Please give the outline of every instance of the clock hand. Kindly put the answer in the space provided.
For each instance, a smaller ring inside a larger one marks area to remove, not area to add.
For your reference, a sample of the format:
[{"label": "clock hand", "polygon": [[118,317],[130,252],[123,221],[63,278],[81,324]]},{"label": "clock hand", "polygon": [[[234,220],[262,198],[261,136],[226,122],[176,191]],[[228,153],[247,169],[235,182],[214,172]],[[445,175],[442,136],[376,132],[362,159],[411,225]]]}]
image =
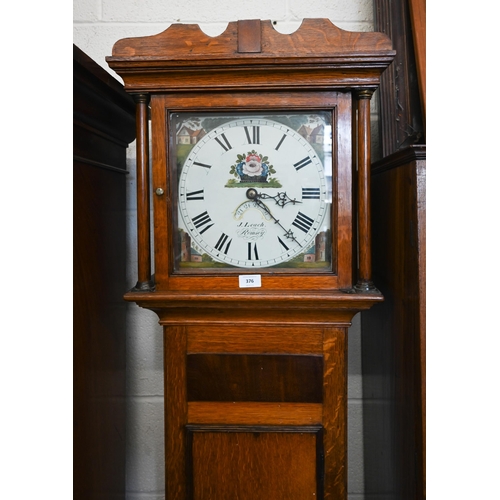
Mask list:
[{"label": "clock hand", "polygon": [[258,193],[256,189],[252,188],[249,188],[246,193],[247,198],[266,211],[275,222],[277,224],[283,229],[285,237],[294,241],[300,246],[301,246],[295,237],[291,230],[287,230],[271,212],[269,208],[259,199],[262,195]]},{"label": "clock hand", "polygon": [[297,201],[295,198],[293,199],[289,197],[286,193],[287,192],[277,192],[279,193],[275,196],[271,196],[267,194],[263,193],[257,193],[257,197],[260,199],[274,199],[277,205],[281,206],[283,208],[286,204],[290,203],[294,205],[297,203],[302,203],[301,201]]}]

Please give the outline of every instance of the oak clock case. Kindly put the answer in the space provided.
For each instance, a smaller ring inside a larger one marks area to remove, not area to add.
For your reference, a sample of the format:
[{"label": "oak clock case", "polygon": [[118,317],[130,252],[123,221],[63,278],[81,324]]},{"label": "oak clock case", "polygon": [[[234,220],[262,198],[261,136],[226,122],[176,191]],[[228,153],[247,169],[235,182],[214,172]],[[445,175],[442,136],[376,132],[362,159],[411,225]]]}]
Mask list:
[{"label": "oak clock case", "polygon": [[331,271],[332,147],[331,112],[288,112],[248,113],[169,113],[169,120],[172,178],[176,179],[173,197],[177,202],[177,211],[173,213],[177,228],[175,242],[175,272],[251,271],[261,268],[261,272],[269,271],[306,272]]},{"label": "oak clock case", "polygon": [[[305,19],[297,32],[285,36],[275,31],[270,21],[248,20],[230,23],[224,33],[212,39],[194,25],[173,25],[158,35],[117,41],[108,62],[125,81],[125,89],[135,96],[137,106],[138,282],[124,298],[156,313],[163,328],[165,392],[165,497],[170,500],[339,499],[347,499],[347,332],[354,315],[384,300],[371,281],[370,184],[370,98],[380,83],[380,75],[395,57],[390,40],[382,33],[352,33],[341,30],[325,19]],[[241,288],[239,277],[261,276],[260,288]],[[149,114],[151,121],[151,180],[149,171]]]}]

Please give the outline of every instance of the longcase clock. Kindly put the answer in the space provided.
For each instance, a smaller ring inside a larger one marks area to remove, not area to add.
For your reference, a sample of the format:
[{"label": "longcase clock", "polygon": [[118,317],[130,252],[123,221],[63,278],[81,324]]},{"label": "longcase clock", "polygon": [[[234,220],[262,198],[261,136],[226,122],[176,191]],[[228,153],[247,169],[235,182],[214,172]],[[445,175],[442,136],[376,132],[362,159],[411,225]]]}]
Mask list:
[{"label": "longcase clock", "polygon": [[[380,82],[380,75],[395,56],[389,39],[381,33],[347,33],[324,19],[306,19],[295,33],[286,36],[275,31],[270,21],[249,20],[231,23],[219,37],[209,37],[195,25],[174,25],[156,36],[118,40],[107,63],[124,79],[125,90],[133,95],[137,104],[138,282],[125,298],[157,313],[164,332],[166,493],[168,500],[346,499],[346,337],[353,315],[383,300],[371,279],[370,240],[370,98]],[[149,116],[151,120],[152,159],[149,155]],[[153,225],[149,219],[152,192]]]}]

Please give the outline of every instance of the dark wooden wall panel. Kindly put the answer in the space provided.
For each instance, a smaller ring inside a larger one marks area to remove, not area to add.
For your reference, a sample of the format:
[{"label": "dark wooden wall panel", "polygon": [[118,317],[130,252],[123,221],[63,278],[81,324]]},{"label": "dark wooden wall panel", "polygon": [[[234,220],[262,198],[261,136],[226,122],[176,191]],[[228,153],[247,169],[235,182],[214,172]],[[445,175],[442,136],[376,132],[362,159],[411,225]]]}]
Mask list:
[{"label": "dark wooden wall panel", "polygon": [[417,68],[414,47],[414,40],[410,12],[409,0],[374,0],[375,30],[385,33],[391,38],[396,54],[394,61],[382,75],[380,88],[378,93],[380,97],[380,129],[382,152],[382,158],[415,144],[425,144],[425,123],[423,117],[423,109],[419,84],[419,74]]},{"label": "dark wooden wall panel", "polygon": [[389,495],[395,500],[421,500],[425,498],[425,216],[425,146],[415,146],[390,156],[374,165],[372,177],[373,223],[373,268],[374,278],[385,299],[384,303],[362,314],[362,343],[365,443],[365,490],[367,494]]},{"label": "dark wooden wall panel", "polygon": [[134,139],[133,101],[124,93],[121,85],[74,45],[74,138],[73,187],[73,229],[74,369],[74,442],[74,500],[112,499],[125,499],[125,304],[122,297],[125,289],[125,199],[126,145]]},{"label": "dark wooden wall panel", "polygon": [[382,76],[380,90],[380,132],[382,144],[382,158],[372,167],[372,217],[373,279],[385,297],[384,305],[362,314],[365,446],[365,489],[367,494],[389,495],[396,500],[420,500],[425,498],[425,191],[425,111],[426,107],[425,64],[425,0],[374,0],[375,29],[389,35],[397,52],[394,62]]},{"label": "dark wooden wall panel", "polygon": [[424,121],[425,123],[426,111],[426,0],[409,0],[410,13],[412,29],[417,72]]}]

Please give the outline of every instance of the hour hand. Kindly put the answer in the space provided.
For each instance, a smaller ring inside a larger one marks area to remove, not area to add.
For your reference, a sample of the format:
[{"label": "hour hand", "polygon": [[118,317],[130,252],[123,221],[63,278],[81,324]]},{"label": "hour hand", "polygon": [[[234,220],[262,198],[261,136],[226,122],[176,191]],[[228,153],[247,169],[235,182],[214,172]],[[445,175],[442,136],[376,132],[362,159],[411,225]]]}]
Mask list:
[{"label": "hour hand", "polygon": [[269,194],[263,193],[257,194],[258,198],[265,199],[273,199],[277,205],[281,206],[282,208],[286,205],[290,203],[294,205],[297,203],[302,203],[301,201],[297,201],[295,198],[293,199],[289,197],[286,193],[287,192],[278,192],[277,195],[273,196],[267,195]]}]

